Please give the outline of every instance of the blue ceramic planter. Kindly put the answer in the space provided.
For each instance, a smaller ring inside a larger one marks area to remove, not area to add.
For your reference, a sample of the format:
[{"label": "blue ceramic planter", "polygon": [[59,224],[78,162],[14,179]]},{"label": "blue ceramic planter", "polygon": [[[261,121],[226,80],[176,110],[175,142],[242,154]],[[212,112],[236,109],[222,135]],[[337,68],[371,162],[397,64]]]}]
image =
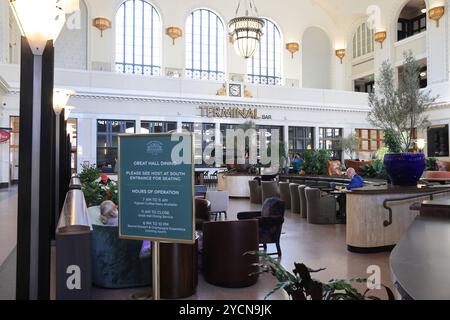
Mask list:
[{"label": "blue ceramic planter", "polygon": [[393,185],[400,186],[416,186],[422,175],[425,169],[426,165],[426,159],[424,153],[402,153],[400,154],[386,154],[384,160],[384,164],[388,175]]}]

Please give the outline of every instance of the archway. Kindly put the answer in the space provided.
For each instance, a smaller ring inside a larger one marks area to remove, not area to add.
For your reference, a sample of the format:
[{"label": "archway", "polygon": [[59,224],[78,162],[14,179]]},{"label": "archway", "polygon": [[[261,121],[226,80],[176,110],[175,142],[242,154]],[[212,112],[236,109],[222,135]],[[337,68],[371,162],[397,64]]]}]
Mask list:
[{"label": "archway", "polygon": [[410,0],[403,8],[400,13],[397,23],[397,40],[399,41],[420,33],[426,31],[427,25],[427,11],[426,4],[424,0]]},{"label": "archway", "polygon": [[303,56],[302,65],[302,71],[303,87],[306,88],[331,89],[331,65],[332,49],[330,40],[327,34],[321,29],[317,27],[309,27],[304,33],[302,43]]}]

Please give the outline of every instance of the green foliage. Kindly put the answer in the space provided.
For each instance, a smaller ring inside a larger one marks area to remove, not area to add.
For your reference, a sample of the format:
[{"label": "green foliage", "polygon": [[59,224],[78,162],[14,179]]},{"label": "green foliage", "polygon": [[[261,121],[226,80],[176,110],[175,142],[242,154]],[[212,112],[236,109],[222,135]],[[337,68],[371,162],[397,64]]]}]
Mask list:
[{"label": "green foliage", "polygon": [[349,155],[352,160],[354,155],[358,149],[360,144],[360,139],[355,135],[357,134],[352,133],[346,137],[341,139],[339,143],[340,149],[344,151],[346,153],[345,154]]},{"label": "green foliage", "polygon": [[383,147],[379,149],[376,153],[376,159],[384,161],[384,158],[387,153],[389,153],[389,149],[387,147]]},{"label": "green foliage", "polygon": [[362,176],[366,178],[369,178],[386,180],[388,176],[387,175],[384,165],[384,161],[380,159],[376,159],[370,164],[362,167],[362,172],[363,170]]},{"label": "green foliage", "polygon": [[427,127],[428,124],[427,111],[430,105],[438,98],[431,96],[431,91],[420,89],[419,75],[420,65],[415,59],[412,52],[404,52],[404,64],[403,73],[399,80],[398,88],[395,86],[394,77],[394,67],[387,61],[383,62],[378,80],[376,83],[375,92],[369,94],[369,105],[371,109],[368,116],[368,121],[375,126],[385,130],[390,130],[393,136],[392,139],[396,141],[400,147],[402,152],[407,152],[413,147],[414,141],[414,132],[415,128],[420,129]]},{"label": "green foliage", "polygon": [[431,157],[427,159],[426,164],[426,171],[436,171],[437,169],[437,159],[433,157]]},{"label": "green foliage", "polygon": [[96,181],[91,181],[93,182],[88,182],[82,183],[82,189],[85,199],[87,207],[98,206],[104,201],[104,195],[101,188],[100,184]]},{"label": "green foliage", "polygon": [[[371,296],[367,296],[369,290],[365,291],[364,294],[359,293],[358,290],[353,287],[352,283],[367,283],[367,279],[335,280],[331,280],[327,283],[322,283],[316,280],[312,279],[311,274],[320,272],[326,269],[313,270],[302,264],[295,263],[295,268],[292,273],[287,271],[279,262],[265,253],[257,252],[248,252],[247,255],[256,255],[260,257],[260,263],[256,264],[260,269],[256,274],[270,273],[277,279],[278,283],[265,297],[266,299],[279,290],[283,289],[293,300],[379,300],[379,298]],[[384,286],[387,292],[389,300],[396,300],[391,290]]]},{"label": "green foliage", "polygon": [[309,150],[304,153],[304,160],[303,169],[307,175],[327,175],[328,173],[327,167],[328,163],[331,159],[331,151],[327,150],[320,150],[316,151],[312,150]]},{"label": "green foliage", "polygon": [[390,129],[384,131],[384,143],[387,148],[388,148],[389,153],[400,153],[401,151],[401,142],[398,138],[398,134],[397,136],[394,131]]},{"label": "green foliage", "polygon": [[118,206],[118,191],[117,184],[111,181],[107,186],[102,186],[99,182],[100,172],[95,165],[91,166],[83,166],[82,171],[79,175],[82,185],[82,189],[85,199],[86,203],[88,207],[99,206],[103,202],[107,200],[111,200]]},{"label": "green foliage", "polygon": [[79,177],[81,181],[82,184],[86,183],[90,183],[95,181],[99,179],[100,175],[100,171],[96,168],[96,165],[93,165],[89,166],[83,165],[82,167],[82,171],[79,175]]}]

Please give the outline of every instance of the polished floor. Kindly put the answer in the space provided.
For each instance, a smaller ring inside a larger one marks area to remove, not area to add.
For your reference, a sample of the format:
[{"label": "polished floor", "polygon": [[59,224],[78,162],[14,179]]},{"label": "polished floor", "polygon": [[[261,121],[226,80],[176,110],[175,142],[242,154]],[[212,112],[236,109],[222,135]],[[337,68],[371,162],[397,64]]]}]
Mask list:
[{"label": "polished floor", "polygon": [[[389,264],[389,253],[371,254],[358,254],[347,252],[345,238],[345,225],[331,225],[327,226],[311,225],[297,215],[291,214],[288,210],[281,240],[283,255],[281,263],[288,270],[292,270],[295,262],[301,262],[313,269],[326,268],[322,273],[314,274],[315,278],[323,282],[333,279],[367,278],[369,275],[367,271],[369,267],[376,266],[380,268],[382,283],[392,288]],[[0,271],[12,273],[2,276],[11,279],[15,279],[14,269],[9,265],[16,259],[10,259],[16,244],[17,189],[0,191]],[[207,284],[200,274],[197,293],[187,299],[198,300],[261,300],[276,284],[276,280],[270,275],[262,275],[257,284],[249,288],[239,289],[226,289]],[[146,289],[108,290],[93,288],[93,299],[110,300],[131,299],[132,294]],[[258,205],[251,205],[248,200],[240,200],[232,199],[230,203],[230,208],[228,212],[228,220],[235,220],[238,212],[260,209]],[[0,299],[14,298],[14,294],[10,292],[11,284],[7,286],[0,284]],[[287,295],[281,291],[273,295],[269,299],[288,299]],[[385,292],[381,291],[371,293],[381,298],[385,298]],[[10,257],[8,265],[3,264],[8,256]],[[361,291],[365,291],[365,287],[357,286]],[[273,252],[274,247],[269,247],[269,251]],[[54,297],[54,290],[52,290],[52,297]],[[54,288],[54,280],[51,285]]]}]

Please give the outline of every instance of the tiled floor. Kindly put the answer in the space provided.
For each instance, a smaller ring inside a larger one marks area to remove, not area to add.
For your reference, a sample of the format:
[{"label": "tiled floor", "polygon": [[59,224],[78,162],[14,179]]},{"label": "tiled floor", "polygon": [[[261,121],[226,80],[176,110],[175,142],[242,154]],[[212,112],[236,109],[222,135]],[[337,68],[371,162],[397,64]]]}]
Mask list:
[{"label": "tiled floor", "polygon": [[[309,224],[298,216],[287,212],[281,240],[283,255],[281,262],[287,270],[292,270],[294,262],[303,262],[312,269],[328,268],[322,272],[313,276],[317,279],[324,282],[333,279],[367,278],[369,276],[366,272],[368,267],[374,265],[379,266],[381,270],[382,283],[392,287],[389,268],[389,253],[363,255],[347,252],[345,238],[345,225],[318,226]],[[272,276],[265,275],[260,278],[257,284],[249,288],[239,289],[230,289],[220,288],[206,283],[200,274],[197,294],[187,299],[198,300],[233,300],[250,299],[261,300],[275,286],[276,282]],[[95,299],[130,299],[132,294],[142,290],[109,290],[95,289],[93,293]],[[237,212],[253,210],[257,210],[259,206],[251,205],[248,200],[231,200],[228,220],[236,219]],[[270,299],[287,299],[285,292],[279,292]],[[386,294],[382,291],[371,293],[384,299]],[[365,287],[359,287],[361,291],[365,291]],[[270,247],[269,251],[273,252],[274,247]]]},{"label": "tiled floor", "polygon": [[[374,265],[380,267],[381,271],[382,282],[392,288],[389,267],[389,253],[361,255],[348,252],[346,248],[345,237],[345,225],[333,225],[327,226],[311,225],[297,215],[294,215],[287,211],[281,242],[283,253],[281,262],[288,270],[292,270],[294,262],[302,262],[313,269],[320,268],[328,268],[324,271],[313,276],[321,281],[339,278],[347,279],[359,277],[367,277],[367,268]],[[260,300],[275,286],[276,280],[269,275],[262,275],[257,284],[249,288],[239,289],[227,289],[209,285],[200,274],[197,294],[187,299],[212,300],[218,299],[225,300],[239,300],[243,299]],[[16,246],[17,189],[6,191],[0,191],[0,266]],[[93,292],[93,299],[130,299],[131,295],[143,289],[115,290],[106,290],[95,288]],[[248,200],[238,200],[232,199],[230,203],[230,209],[228,213],[228,220],[235,220],[238,212],[260,209],[258,205],[251,205]],[[270,299],[287,299],[285,292],[278,292]],[[373,294],[385,298],[384,292],[379,291]],[[270,252],[276,248],[269,247]]]},{"label": "tiled floor", "polygon": [[17,188],[15,187],[10,189],[0,189],[0,267],[4,262],[5,260],[10,254],[16,245],[17,231]]}]

